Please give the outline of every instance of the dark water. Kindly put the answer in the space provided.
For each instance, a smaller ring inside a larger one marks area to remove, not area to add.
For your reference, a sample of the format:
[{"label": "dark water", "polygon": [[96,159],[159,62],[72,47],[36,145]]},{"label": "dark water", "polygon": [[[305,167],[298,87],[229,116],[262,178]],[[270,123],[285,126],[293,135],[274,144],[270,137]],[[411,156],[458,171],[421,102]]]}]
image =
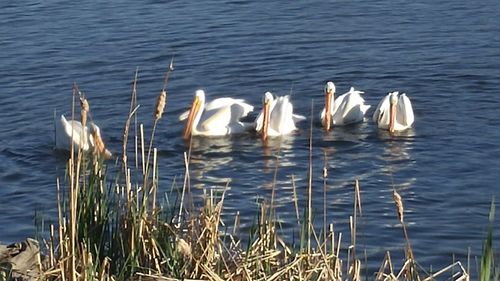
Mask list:
[{"label": "dark water", "polygon": [[[139,66],[139,113],[149,131],[152,108],[162,83],[162,77],[171,57],[175,54],[175,70],[170,81],[168,106],[157,130],[156,144],[160,152],[160,167],[163,190],[168,192],[174,178],[182,178],[184,144],[180,137],[183,125],[176,118],[188,106],[196,89],[204,88],[209,98],[228,96],[244,98],[259,109],[263,93],[269,90],[279,94],[291,93],[297,113],[309,116],[312,100],[315,106],[313,137],[314,197],[317,222],[322,221],[323,203],[322,168],[326,159],[329,171],[328,185],[328,219],[348,238],[348,220],[352,210],[354,179],[361,181],[363,210],[358,241],[366,248],[369,260],[377,266],[386,250],[391,250],[396,258],[402,255],[403,237],[392,202],[392,187],[396,188],[404,199],[409,232],[417,258],[423,266],[437,268],[451,262],[453,253],[464,262],[469,246],[474,256],[480,253],[491,197],[498,193],[500,144],[500,1],[430,1],[291,1],[285,4],[249,1],[144,1],[3,1],[0,5],[0,207],[0,242],[12,242],[35,234],[34,220],[36,211],[48,224],[54,220],[56,176],[63,174],[65,157],[53,150],[53,111],[69,114],[72,83],[76,82],[89,98],[95,120],[103,130],[105,139],[112,150],[119,151],[134,71]],[[241,210],[243,225],[250,225],[256,213],[256,200],[270,199],[276,155],[279,156],[276,201],[284,230],[292,229],[296,224],[291,178],[295,178],[301,206],[306,204],[309,120],[299,124],[300,132],[266,147],[252,134],[231,138],[194,140],[191,165],[193,185],[198,189],[222,188],[230,181],[225,210],[229,215]],[[392,137],[377,130],[371,121],[357,126],[335,129],[330,133],[324,134],[317,121],[324,82],[334,80],[340,94],[352,86],[365,90],[366,101],[373,106],[390,90],[405,91],[412,100],[416,117],[415,128],[404,136]]]}]

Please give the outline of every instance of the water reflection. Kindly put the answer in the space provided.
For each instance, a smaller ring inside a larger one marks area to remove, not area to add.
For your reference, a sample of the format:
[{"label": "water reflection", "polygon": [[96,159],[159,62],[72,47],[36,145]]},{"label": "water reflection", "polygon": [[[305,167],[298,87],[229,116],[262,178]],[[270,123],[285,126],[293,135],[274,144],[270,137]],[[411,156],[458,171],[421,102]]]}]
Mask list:
[{"label": "water reflection", "polygon": [[[386,142],[381,157],[383,161],[382,169],[383,173],[390,175],[393,182],[392,183],[398,190],[410,188],[412,184],[416,181],[412,167],[414,166],[415,162],[413,155],[413,142],[411,139],[407,140],[398,140],[394,139],[391,141]],[[403,179],[403,182],[397,182],[398,179]]]},{"label": "water reflection", "polygon": [[268,173],[275,170],[276,166],[276,160],[279,160],[278,167],[292,167],[296,165],[294,161],[295,155],[293,151],[293,144],[296,137],[292,135],[288,135],[277,138],[269,138],[265,141],[262,142],[262,146],[264,165],[263,172]]},{"label": "water reflection", "polygon": [[354,142],[359,141],[364,141],[369,135],[368,131],[369,126],[368,122],[364,122],[345,126],[334,126],[331,130],[327,132],[322,129],[323,133],[323,141],[352,141]]},{"label": "water reflection", "polygon": [[[296,139],[296,135],[288,135],[277,138],[270,138],[263,142],[262,143],[263,167],[263,171],[266,176],[264,181],[260,187],[264,190],[274,191],[273,204],[275,207],[286,206],[290,205],[294,197],[294,184],[302,178],[293,174],[297,172],[296,168],[298,165],[297,160],[297,156],[294,152],[294,143]],[[273,195],[271,192],[269,198],[270,201]]]},{"label": "water reflection", "polygon": [[191,179],[193,180],[193,187],[200,189],[207,187],[204,185],[208,184],[212,187],[222,188],[232,181],[232,177],[227,177],[232,173],[224,172],[224,168],[228,166],[233,160],[233,139],[226,137],[209,138],[203,137],[193,137],[191,141],[190,170]]},{"label": "water reflection", "polygon": [[410,139],[416,136],[416,133],[414,128],[409,128],[409,129],[401,131],[397,131],[390,133],[389,131],[385,130],[378,129],[377,131],[377,135],[380,139],[384,140],[397,138],[399,139],[403,139],[408,138]]}]

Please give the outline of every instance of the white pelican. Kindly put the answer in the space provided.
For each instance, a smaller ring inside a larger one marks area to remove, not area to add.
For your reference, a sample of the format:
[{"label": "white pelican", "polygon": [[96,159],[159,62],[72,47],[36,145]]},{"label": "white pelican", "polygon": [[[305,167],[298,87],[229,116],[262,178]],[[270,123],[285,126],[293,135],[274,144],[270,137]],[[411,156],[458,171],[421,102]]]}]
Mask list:
[{"label": "white pelican", "polygon": [[390,132],[401,131],[407,129],[411,127],[414,121],[414,116],[412,106],[410,100],[405,93],[400,94],[396,91],[388,94],[381,100],[376,109],[373,115],[373,121],[377,124],[379,129],[386,129]]},{"label": "white pelican", "polygon": [[64,115],[61,115],[59,122],[56,121],[55,134],[56,149],[67,150],[67,151],[71,150],[71,145],[75,144],[75,152],[81,148],[84,152],[93,151],[97,151],[97,153],[102,153],[106,159],[109,159],[112,155],[110,151],[106,149],[102,140],[99,127],[92,122],[90,122],[90,128],[86,126],[84,129],[80,121],[71,120],[67,120]]},{"label": "white pelican", "polygon": [[268,136],[274,137],[289,134],[297,129],[294,123],[306,119],[304,116],[293,114],[293,106],[290,100],[290,96],[288,95],[274,98],[271,92],[266,92],[263,99],[263,108],[262,110],[256,119],[255,126],[256,131],[261,134],[263,140],[266,140]]},{"label": "white pelican", "polygon": [[205,104],[205,92],[202,90],[197,90],[190,110],[180,115],[179,120],[187,119],[183,135],[184,140],[189,139],[191,135],[212,136],[221,136],[241,133],[252,126],[250,124],[241,122],[240,119],[248,115],[249,112],[253,111],[253,106],[249,105],[242,99],[235,99],[227,97],[223,98],[219,98]]},{"label": "white pelican", "polygon": [[339,126],[362,122],[367,111],[370,107],[370,105],[365,105],[365,101],[361,96],[364,92],[355,89],[352,86],[348,92],[340,96],[336,99],[334,99],[336,89],[333,82],[327,82],[325,89],[325,106],[321,113],[320,117],[323,125],[327,131],[329,130],[331,125],[339,125]]}]

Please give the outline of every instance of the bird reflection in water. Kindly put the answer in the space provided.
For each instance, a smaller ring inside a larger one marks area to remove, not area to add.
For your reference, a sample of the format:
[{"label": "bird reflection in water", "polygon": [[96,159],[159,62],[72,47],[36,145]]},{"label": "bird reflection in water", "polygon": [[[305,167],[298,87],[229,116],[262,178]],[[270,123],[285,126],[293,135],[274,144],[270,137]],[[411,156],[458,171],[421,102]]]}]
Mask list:
[{"label": "bird reflection in water", "polygon": [[[263,172],[265,173],[269,173],[275,170],[277,163],[280,166],[277,168],[284,167],[292,167],[297,164],[292,159],[296,156],[293,152],[293,148],[294,136],[290,135],[276,138],[269,138],[264,141],[262,141],[262,145],[264,165]],[[275,161],[279,161],[278,163]]]},{"label": "bird reflection in water", "polygon": [[[391,176],[392,182],[393,184],[398,190],[410,188],[412,184],[417,180],[412,169],[415,163],[412,153],[413,149],[413,139],[409,138],[409,139],[394,140],[386,142],[384,148],[382,155],[382,159],[384,163],[382,167],[382,172]],[[396,182],[396,179],[403,179],[403,182]]]},{"label": "bird reflection in water", "polygon": [[273,207],[293,206],[295,195],[294,184],[302,180],[302,175],[297,175],[297,170],[296,155],[293,150],[293,145],[296,138],[292,135],[275,138],[269,138],[265,141],[262,142],[263,158],[263,172],[267,175],[261,186],[262,189],[271,191],[271,194],[266,195],[266,201],[273,202]]},{"label": "bird reflection in water", "polygon": [[191,144],[190,167],[191,175],[195,188],[202,189],[206,187],[205,185],[209,184],[211,188],[216,187],[224,188],[228,183],[232,181],[232,177],[227,177],[230,173],[223,172],[224,168],[228,166],[229,163],[233,161],[233,142],[231,138],[223,137],[215,137],[211,138],[201,137],[193,137],[191,140]]}]

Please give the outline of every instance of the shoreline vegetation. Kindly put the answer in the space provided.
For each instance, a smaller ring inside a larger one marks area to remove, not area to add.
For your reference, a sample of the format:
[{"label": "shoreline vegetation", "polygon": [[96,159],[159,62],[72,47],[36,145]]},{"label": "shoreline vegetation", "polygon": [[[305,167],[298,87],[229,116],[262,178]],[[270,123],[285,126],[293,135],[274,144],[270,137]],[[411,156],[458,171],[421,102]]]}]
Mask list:
[{"label": "shoreline vegetation", "polygon": [[[270,200],[260,202],[257,217],[248,234],[248,243],[240,241],[239,213],[232,222],[222,220],[226,188],[222,191],[206,190],[202,205],[196,207],[191,196],[189,171],[190,151],[184,153],[185,168],[182,189],[174,189],[161,201],[158,196],[159,176],[158,155],[154,144],[155,128],[160,121],[167,102],[166,87],[174,65],[171,61],[152,115],[154,124],[147,142],[143,125],[138,123],[137,84],[137,70],[132,88],[129,114],[124,124],[122,152],[117,159],[116,175],[111,176],[102,152],[105,146],[96,146],[91,154],[71,147],[65,179],[57,179],[58,224],[50,226],[48,238],[39,243],[31,239],[5,247],[0,245],[0,280],[256,280],[458,280],[469,280],[470,273],[459,260],[435,272],[430,272],[420,267],[414,257],[405,221],[404,199],[393,189],[395,217],[400,223],[405,242],[405,260],[400,268],[394,268],[390,253],[387,251],[378,271],[368,276],[362,255],[356,243],[358,220],[362,214],[360,182],[354,182],[353,212],[350,218],[350,235],[337,234],[333,225],[325,222],[321,229],[313,227],[312,184],[312,166],[309,162],[308,200],[306,209],[300,210],[295,196],[295,207],[300,230],[298,244],[289,244],[279,236],[279,224],[274,204],[275,197],[274,183]],[[498,279],[498,270],[493,259],[492,228],[495,202],[491,203],[490,224],[481,259],[480,280]],[[75,84],[73,91],[72,117],[75,121],[76,98],[80,98],[80,119],[84,127],[91,118],[89,104]],[[327,168],[323,168],[325,183],[323,187],[326,193]],[[340,246],[348,240],[349,247]]]}]

